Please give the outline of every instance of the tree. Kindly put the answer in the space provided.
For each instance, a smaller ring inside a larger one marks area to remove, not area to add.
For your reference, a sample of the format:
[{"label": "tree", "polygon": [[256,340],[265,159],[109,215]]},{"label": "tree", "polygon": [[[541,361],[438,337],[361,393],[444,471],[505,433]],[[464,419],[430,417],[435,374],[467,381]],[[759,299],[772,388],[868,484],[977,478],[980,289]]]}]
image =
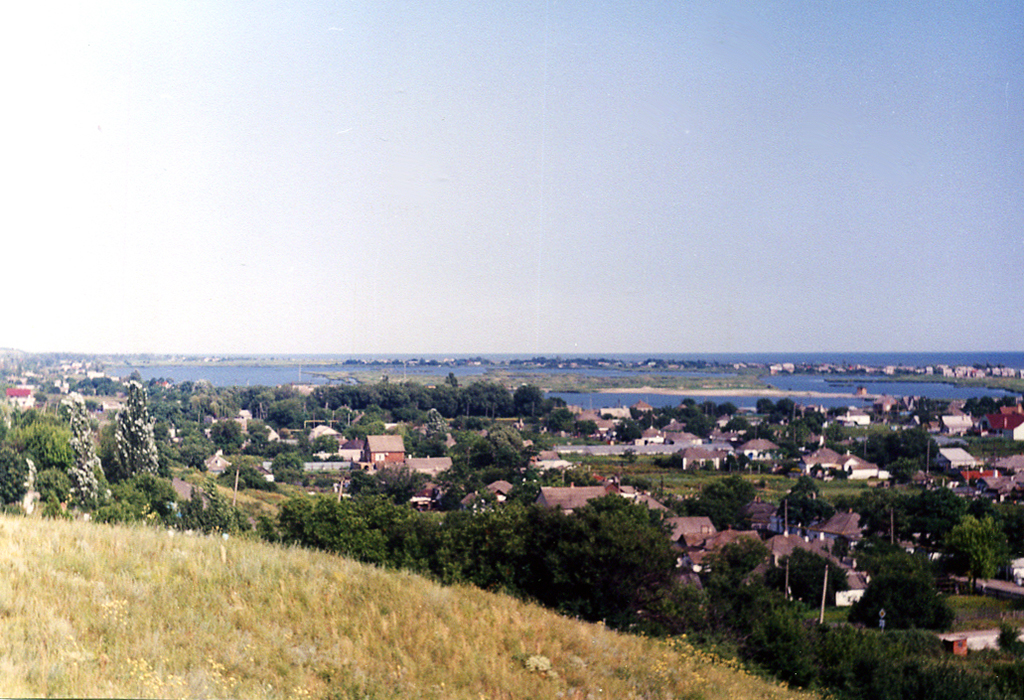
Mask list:
[{"label": "tree", "polygon": [[851,609],[849,617],[851,622],[859,622],[871,627],[878,627],[881,611],[885,610],[886,628],[899,629],[917,628],[943,630],[950,626],[955,616],[953,611],[937,589],[934,575],[926,559],[905,553],[899,549],[873,559],[872,578],[863,596]]},{"label": "tree", "polygon": [[444,418],[436,408],[432,408],[427,411],[425,422],[425,427],[428,437],[443,436],[447,434],[448,426]]},{"label": "tree", "polygon": [[968,503],[948,489],[941,488],[922,492],[911,499],[908,505],[911,532],[920,533],[921,542],[926,546],[938,549],[942,546],[947,534],[961,519],[967,513]]},{"label": "tree", "polygon": [[897,483],[907,483],[917,471],[921,469],[922,461],[904,457],[900,457],[888,465],[888,470]]},{"label": "tree", "polygon": [[603,620],[612,626],[623,630],[650,617],[650,610],[669,589],[675,575],[675,556],[661,527],[654,522],[648,509],[615,495],[609,495],[592,501],[570,515],[564,516],[553,509],[531,508],[532,538],[527,549],[527,567],[513,568],[519,589],[547,605],[591,621]]},{"label": "tree", "polygon": [[744,433],[750,430],[750,423],[744,416],[733,416],[724,427],[725,432],[729,432]]},{"label": "tree", "polygon": [[615,430],[615,435],[618,442],[626,444],[634,442],[642,437],[643,431],[638,422],[632,419],[623,419],[618,425]]},{"label": "tree", "polygon": [[2,446],[0,450],[0,503],[20,503],[29,487],[30,469],[26,459],[8,446]]},{"label": "tree", "polygon": [[816,480],[802,475],[787,496],[788,508],[788,518],[791,523],[802,525],[809,525],[815,522],[826,520],[834,514],[835,510],[831,504],[820,496],[820,492]]},{"label": "tree", "polygon": [[743,508],[752,501],[756,493],[754,486],[738,475],[733,475],[723,479],[719,479],[707,485],[697,498],[686,501],[688,514],[695,516],[708,516],[717,529],[722,530],[731,527],[739,527],[744,523]]},{"label": "tree", "polygon": [[418,491],[427,483],[428,477],[424,474],[412,471],[404,465],[392,467],[386,467],[379,470],[376,477],[380,485],[380,491],[392,499],[396,505],[408,503],[412,497]]},{"label": "tree", "polygon": [[711,625],[749,631],[755,621],[764,611],[766,602],[772,595],[764,585],[761,577],[753,571],[768,558],[768,549],[757,537],[740,537],[735,541],[715,551],[705,559],[701,577],[709,598],[708,615]]},{"label": "tree", "polygon": [[293,483],[301,480],[304,468],[302,457],[296,452],[290,451],[279,453],[274,459],[271,465],[271,470],[277,483]]},{"label": "tree", "polygon": [[385,533],[370,528],[365,519],[360,516],[352,502],[348,499],[340,501],[323,496],[313,498],[307,497],[293,498],[283,504],[279,513],[279,528],[283,542],[317,548],[380,565],[386,561]]},{"label": "tree", "polygon": [[[836,592],[849,589],[845,574],[842,568],[819,555],[803,549],[796,549],[788,559],[788,580],[791,597],[811,605],[816,605],[820,600],[824,583],[824,571],[828,567],[827,598],[834,605]],[[786,568],[786,559],[783,564],[769,571],[766,578],[767,584],[773,589],[785,591],[787,575]]]},{"label": "tree", "polygon": [[98,473],[103,469],[96,452],[84,399],[80,394],[72,392],[67,398],[61,401],[60,409],[70,423],[71,435],[70,445],[74,455],[74,465],[67,471],[71,484],[71,497],[76,503],[89,508],[96,506],[99,487]]},{"label": "tree", "polygon": [[573,431],[575,423],[575,416],[568,408],[556,408],[547,417],[545,424],[548,430],[552,432],[559,432],[570,433]]},{"label": "tree", "polygon": [[40,471],[36,477],[35,486],[40,495],[40,500],[46,502],[52,499],[59,503],[66,503],[71,493],[72,484],[67,474],[61,470],[52,468]]},{"label": "tree", "polygon": [[221,420],[214,423],[210,429],[210,437],[213,443],[224,451],[230,453],[238,451],[241,447],[245,439],[240,424],[234,420]]},{"label": "tree", "polygon": [[513,395],[514,410],[517,415],[534,417],[541,413],[543,409],[544,399],[543,391],[539,388],[530,384],[524,384],[516,389]]},{"label": "tree", "polygon": [[[277,490],[276,483],[267,480],[252,464],[242,463],[235,465],[238,470],[228,469],[221,473],[217,478],[217,482],[229,488],[234,488],[236,474],[238,478],[238,488],[242,490],[246,489],[273,492]],[[245,458],[234,458],[240,461]]]},{"label": "tree", "polygon": [[48,416],[39,416],[29,424],[20,426],[13,431],[11,440],[19,451],[32,458],[40,470],[55,469],[66,472],[74,465],[74,454],[71,447],[71,433],[67,428]]},{"label": "tree", "polygon": [[199,530],[207,534],[218,532],[228,534],[235,534],[250,528],[247,518],[240,510],[232,506],[220,492],[215,482],[209,477],[201,493],[198,488],[194,488],[189,502],[184,506],[181,520],[179,524],[183,529]]},{"label": "tree", "polygon": [[978,578],[991,578],[1007,558],[1007,548],[1006,537],[991,517],[977,518],[972,515],[966,515],[948,533],[945,540],[946,548],[951,556],[954,569],[970,576],[972,591]]},{"label": "tree", "polygon": [[802,686],[810,685],[815,678],[814,649],[812,639],[806,632],[800,611],[796,607],[769,600],[766,609],[762,610],[753,622],[750,636],[747,641],[748,653],[755,661],[764,665],[785,682]]},{"label": "tree", "polygon": [[320,435],[311,442],[310,451],[315,455],[320,454],[335,455],[339,452],[340,446],[337,438],[330,435]]},{"label": "tree", "polygon": [[128,394],[126,404],[117,415],[115,432],[116,456],[113,473],[108,475],[111,481],[119,481],[140,473],[156,474],[158,467],[158,456],[153,431],[153,422],[149,415],[147,407],[147,394],[145,389],[137,380],[128,383]]},{"label": "tree", "polygon": [[203,469],[205,460],[213,454],[214,450],[211,443],[200,433],[196,432],[184,436],[178,449],[180,461],[187,466],[197,469]]}]

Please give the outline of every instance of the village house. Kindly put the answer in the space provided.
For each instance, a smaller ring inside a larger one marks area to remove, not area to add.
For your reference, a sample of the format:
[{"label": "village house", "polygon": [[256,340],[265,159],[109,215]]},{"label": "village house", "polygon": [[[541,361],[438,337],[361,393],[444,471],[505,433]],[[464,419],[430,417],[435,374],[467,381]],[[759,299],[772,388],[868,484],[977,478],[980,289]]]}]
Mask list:
[{"label": "village house", "polygon": [[979,425],[980,429],[986,433],[999,435],[1005,439],[1016,440],[1024,440],[1024,415],[1017,413],[1001,413],[997,414],[987,414],[980,420]]},{"label": "village house", "polygon": [[37,403],[30,387],[11,387],[6,389],[6,395],[8,402],[22,410],[34,408]]},{"label": "village house", "polygon": [[753,439],[746,442],[739,447],[739,452],[752,461],[760,461],[772,459],[779,450],[779,446],[770,440],[762,439]]},{"label": "village house", "polygon": [[328,437],[339,443],[342,438],[341,434],[336,430],[326,424],[321,424],[314,427],[309,433],[308,438],[311,444],[321,437]]},{"label": "village house", "polygon": [[835,602],[836,607],[848,607],[864,596],[870,578],[866,573],[855,570],[855,561],[851,559],[840,559],[831,553],[823,539],[808,539],[795,535],[777,535],[766,541],[771,563],[777,567],[783,566],[785,560],[792,556],[796,550],[803,550],[821,557],[842,570],[848,587],[848,591],[837,591]]},{"label": "village house", "polygon": [[992,467],[998,469],[1001,473],[1014,474],[1024,472],[1024,455],[1019,454],[998,458],[992,462]]},{"label": "village house", "polygon": [[756,532],[752,530],[741,531],[737,530],[726,530],[712,534],[699,543],[696,550],[689,552],[685,558],[688,562],[684,560],[684,564],[689,563],[693,570],[699,573],[703,569],[708,556],[721,548],[745,538],[749,538],[760,542],[760,538]]},{"label": "village house", "polygon": [[782,532],[783,527],[779,526],[778,509],[775,505],[765,502],[759,500],[755,500],[745,506],[742,511],[743,517],[750,523],[750,527],[764,536],[768,533],[775,532]]},{"label": "village house", "polygon": [[365,441],[360,439],[352,439],[342,443],[339,447],[337,455],[342,461],[355,462],[360,461],[365,445]]},{"label": "village house", "polygon": [[404,464],[406,460],[404,442],[401,435],[376,435],[367,437],[360,461],[376,469]]},{"label": "village house", "polygon": [[501,503],[505,502],[514,487],[511,483],[505,480],[497,480],[486,485],[485,488],[490,492],[494,494],[498,502]]},{"label": "village house", "polygon": [[957,447],[939,448],[939,453],[935,459],[935,463],[938,468],[948,471],[959,470],[959,471],[970,470],[979,465],[978,461],[964,449]]},{"label": "village house", "polygon": [[600,418],[609,418],[617,420],[631,419],[632,417],[629,407],[605,407],[597,410]]},{"label": "village house", "polygon": [[870,425],[871,421],[870,415],[861,409],[853,407],[849,407],[845,413],[836,416],[836,421],[845,427],[852,427],[857,426],[861,427]]},{"label": "village house", "polygon": [[660,444],[665,444],[665,436],[659,429],[652,427],[644,430],[641,437],[633,442],[637,445]]},{"label": "village house", "polygon": [[541,471],[552,470],[550,469],[563,470],[573,467],[572,463],[561,458],[557,452],[553,450],[545,450],[530,458],[531,466]]},{"label": "village house", "polygon": [[1000,476],[996,474],[989,476],[982,476],[975,481],[975,488],[979,497],[986,498],[996,502],[1003,502],[1009,499],[1019,496],[1024,489],[1024,474],[1017,474],[1010,476]]},{"label": "village house", "polygon": [[899,405],[899,401],[895,397],[884,395],[875,399],[872,404],[872,410],[876,413],[881,414],[885,414],[890,412]]},{"label": "village house", "polygon": [[840,470],[851,480],[863,480],[877,478],[888,479],[890,475],[886,471],[880,470],[878,466],[854,455],[846,455],[840,458]]},{"label": "village house", "polygon": [[726,452],[709,450],[702,447],[687,447],[681,451],[682,465],[682,469],[700,468],[706,466],[717,470],[721,469],[722,463],[727,456]]},{"label": "village house", "polygon": [[582,487],[570,486],[568,487],[541,487],[541,492],[535,502],[541,506],[558,508],[566,513],[570,513],[586,504],[590,500],[608,495],[609,491],[605,486],[588,486]]},{"label": "village house", "polygon": [[700,437],[691,433],[684,431],[679,432],[671,431],[664,431],[664,443],[674,445],[699,445],[703,442]]},{"label": "village house", "polygon": [[665,519],[666,524],[671,527],[670,540],[676,547],[687,549],[696,548],[709,537],[717,533],[717,530],[708,517],[704,516],[685,516]]},{"label": "village house", "polygon": [[219,448],[215,454],[205,460],[204,465],[207,472],[214,475],[219,474],[226,470],[232,464],[223,455],[223,451]]},{"label": "village house", "polygon": [[944,415],[940,417],[941,433],[948,435],[963,435],[972,430],[974,426],[972,417],[966,414],[960,413],[958,414]]},{"label": "village house", "polygon": [[863,536],[863,529],[861,525],[859,513],[852,512],[837,513],[823,523],[810,526],[806,528],[808,537],[832,541],[842,538],[852,545],[861,540]]},{"label": "village house", "polygon": [[425,458],[407,458],[405,464],[411,472],[425,474],[432,478],[436,478],[441,473],[451,468],[453,460],[449,457],[427,457]]},{"label": "village house", "polygon": [[415,509],[419,511],[426,511],[435,509],[442,494],[440,488],[432,482],[428,482],[410,498],[410,505]]},{"label": "village house", "polygon": [[834,451],[828,448],[820,448],[812,453],[801,458],[799,465],[802,472],[807,475],[816,476],[825,476],[832,470],[839,470],[841,467],[841,456]]},{"label": "village house", "polygon": [[[567,513],[571,513],[584,505],[590,500],[612,494],[620,495],[620,487],[614,483],[610,483],[604,486],[597,486],[541,487],[541,492],[535,502],[541,506],[558,508]],[[651,510],[667,510],[665,506],[646,494],[636,493],[634,497],[636,503],[647,506]],[[630,495],[628,490],[626,495]]]}]

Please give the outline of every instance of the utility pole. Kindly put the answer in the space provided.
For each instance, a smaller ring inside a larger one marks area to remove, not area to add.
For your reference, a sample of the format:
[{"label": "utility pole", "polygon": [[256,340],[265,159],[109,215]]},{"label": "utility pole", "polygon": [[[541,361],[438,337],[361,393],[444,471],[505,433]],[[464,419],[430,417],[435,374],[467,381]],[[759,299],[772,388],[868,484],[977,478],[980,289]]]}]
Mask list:
[{"label": "utility pole", "polygon": [[790,600],[790,586],[789,582],[790,566],[790,559],[788,556],[786,560],[785,581],[785,596],[786,600]]},{"label": "utility pole", "polygon": [[819,619],[819,624],[823,624],[828,580],[828,566],[826,562],[825,570],[822,595],[820,612]]}]

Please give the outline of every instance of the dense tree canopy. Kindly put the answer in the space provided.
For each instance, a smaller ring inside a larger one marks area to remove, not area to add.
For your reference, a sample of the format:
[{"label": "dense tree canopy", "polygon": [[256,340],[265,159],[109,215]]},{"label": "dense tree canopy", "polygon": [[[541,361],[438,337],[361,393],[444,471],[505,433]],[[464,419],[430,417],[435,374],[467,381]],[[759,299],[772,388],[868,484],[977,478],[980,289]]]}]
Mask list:
[{"label": "dense tree canopy", "polygon": [[850,620],[878,628],[881,611],[885,611],[886,628],[894,629],[918,628],[940,630],[948,629],[954,618],[954,613],[937,589],[934,574],[926,558],[908,554],[896,547],[874,558],[871,570],[872,577],[864,596],[851,607]]},{"label": "dense tree canopy", "polygon": [[965,515],[947,534],[945,540],[946,549],[950,553],[954,569],[969,576],[973,587],[978,578],[990,578],[994,576],[999,567],[1006,562],[1008,549],[1005,536],[992,517],[979,519],[971,515]]},{"label": "dense tree canopy", "polygon": [[697,498],[686,501],[686,510],[689,515],[709,517],[718,530],[730,528],[742,529],[749,525],[743,514],[744,507],[754,499],[756,490],[752,484],[737,475],[731,475],[708,484]]}]

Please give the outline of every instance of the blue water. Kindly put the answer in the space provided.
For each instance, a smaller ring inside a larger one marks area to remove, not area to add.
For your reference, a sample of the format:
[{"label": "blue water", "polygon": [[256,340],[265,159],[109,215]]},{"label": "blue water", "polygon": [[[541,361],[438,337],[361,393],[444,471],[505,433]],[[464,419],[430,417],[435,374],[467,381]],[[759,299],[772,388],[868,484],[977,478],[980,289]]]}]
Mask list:
[{"label": "blue water", "polygon": [[[1017,395],[1003,390],[977,387],[962,387],[940,382],[910,382],[888,381],[875,377],[859,376],[840,379],[818,375],[777,375],[761,377],[762,381],[776,388],[791,391],[809,391],[839,393],[853,393],[857,387],[863,386],[869,394],[886,394],[892,396],[921,396],[929,398],[950,400],[957,399],[965,400],[974,397],[989,396],[997,398]],[[807,399],[807,401],[818,401],[818,399]]]},{"label": "blue water", "polygon": [[[224,362],[147,364],[138,366],[126,363],[109,366],[107,372],[116,376],[126,377],[136,370],[144,380],[168,379],[176,383],[187,381],[207,381],[216,386],[274,386],[293,383],[324,384],[329,382],[317,372],[374,371],[398,381],[405,377],[454,373],[456,377],[472,380],[495,366],[486,364],[530,359],[531,355],[483,355],[484,364],[466,364],[466,356],[393,355],[389,364],[379,356],[359,355],[300,355],[283,357],[260,357],[260,367],[228,364],[241,358],[225,357]],[[673,361],[700,361],[728,366],[734,363],[768,364],[785,362],[819,364],[860,364],[877,367],[888,365],[911,367],[945,364],[952,365],[988,365],[1024,368],[1024,352],[947,352],[943,353],[747,353],[572,355],[564,358],[618,359],[628,362],[640,362],[653,357]],[[964,399],[977,396],[1006,397],[1007,392],[992,389],[957,387],[943,383],[882,382],[871,376],[815,375],[798,375],[765,376],[765,382],[781,389],[852,394],[856,386],[864,385],[872,394],[911,395],[940,399]],[[677,405],[685,397],[638,393],[553,394],[572,404],[588,407],[628,406],[641,399],[654,406]],[[523,368],[538,374],[575,372],[583,375],[612,377],[632,374],[629,370],[600,367],[574,369]],[[831,407],[861,405],[865,401],[851,397],[795,398],[798,403]],[[688,397],[698,401],[731,402],[740,407],[753,407],[759,397],[724,397],[693,394]],[[686,377],[704,376],[702,372],[657,370],[658,374]],[[454,364],[407,364],[414,360],[443,362],[451,358]],[[380,364],[342,364],[347,360],[373,361],[376,357]],[[293,363],[306,359],[311,363],[303,368]],[[277,364],[289,360],[292,364]]]}]

